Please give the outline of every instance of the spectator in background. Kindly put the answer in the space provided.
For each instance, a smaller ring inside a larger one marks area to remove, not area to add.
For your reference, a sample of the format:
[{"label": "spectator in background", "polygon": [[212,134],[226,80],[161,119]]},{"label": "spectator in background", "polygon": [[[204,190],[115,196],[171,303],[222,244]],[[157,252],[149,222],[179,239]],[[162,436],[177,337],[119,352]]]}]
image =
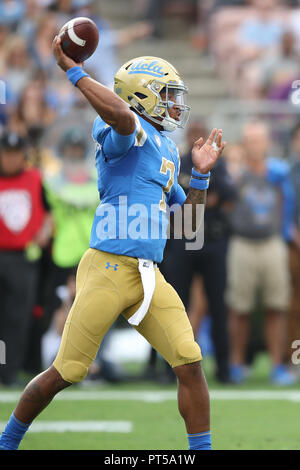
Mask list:
[{"label": "spectator in background", "polygon": [[55,62],[52,51],[52,43],[53,39],[60,29],[57,20],[57,15],[54,13],[49,13],[49,12],[43,16],[39,19],[33,40],[30,43],[30,52],[35,63],[35,68],[42,70],[50,76],[56,73]]},{"label": "spectator in background", "polygon": [[10,28],[8,25],[2,24],[0,18],[0,79],[5,82],[6,94],[5,99],[6,97],[6,102],[5,106],[0,105],[0,124],[3,128],[7,123],[8,117],[15,103],[15,98],[8,82],[5,75],[6,71],[5,62],[6,60],[8,43],[10,39]]},{"label": "spectator in background", "polygon": [[43,9],[40,4],[39,0],[25,0],[25,11],[22,20],[18,23],[17,30],[17,34],[25,38],[28,45],[33,41],[37,25],[43,13]]},{"label": "spectator in background", "polygon": [[74,0],[56,0],[51,4],[49,9],[56,12],[56,16],[59,27],[59,28],[73,17],[78,15],[73,15],[74,5]]},{"label": "spectator in background", "polygon": [[[83,253],[89,244],[90,233],[95,209],[100,201],[97,189],[95,169],[91,168],[88,158],[88,141],[84,131],[79,127],[66,130],[61,138],[58,147],[58,153],[62,161],[62,166],[58,173],[53,175],[45,175],[45,184],[47,199],[49,203],[54,217],[55,229],[52,251],[52,258],[54,264],[52,293],[59,285],[65,285],[68,276],[77,266]],[[52,315],[55,307],[49,304],[48,315]]]},{"label": "spectator in background", "polygon": [[153,35],[158,38],[164,37],[163,24],[162,18],[173,15],[177,15],[181,17],[186,19],[189,25],[197,23],[198,15],[200,11],[198,4],[198,0],[179,0],[175,1],[161,0],[148,0],[144,6],[145,16],[148,21],[150,21],[153,26]]},{"label": "spectator in background", "polygon": [[294,34],[296,41],[296,47],[299,52],[300,50],[300,33],[299,29],[300,13],[300,4],[298,0],[297,0],[290,6],[293,8],[290,15],[289,16],[286,23],[286,27]]},{"label": "spectator in background", "polygon": [[20,0],[2,0],[0,6],[0,15],[1,23],[4,24],[8,25],[11,27],[15,27],[22,17],[24,13],[24,2]]},{"label": "spectator in background", "polygon": [[220,8],[226,6],[246,6],[250,3],[249,2],[248,0],[214,0],[214,8]]},{"label": "spectator in background", "polygon": [[255,99],[260,98],[260,65],[266,54],[270,54],[274,50],[278,50],[285,25],[285,15],[288,11],[286,5],[279,0],[250,0],[247,4],[247,8],[230,8],[227,14],[226,8],[222,9],[212,17],[211,28],[211,46],[216,56],[221,77],[226,79],[228,88],[232,94],[243,99]]},{"label": "spectator in background", "polygon": [[300,122],[294,128],[292,132],[291,141],[290,157],[291,165],[291,176],[293,185],[295,192],[295,199],[296,203],[295,210],[295,218],[296,228],[300,228]]},{"label": "spectator in background", "polygon": [[244,20],[237,33],[238,48],[239,52],[237,81],[241,84],[238,87],[238,93],[241,98],[250,99],[256,99],[261,96],[260,79],[260,69],[266,58],[266,55],[274,55],[280,48],[281,39],[284,31],[282,19],[276,15],[276,9],[278,12],[279,0],[252,0],[252,4],[255,10],[253,16]]},{"label": "spectator in background", "polygon": [[206,51],[211,45],[210,42],[210,35],[215,36],[215,32],[214,28],[211,28],[211,17],[216,13],[221,12],[227,9],[222,7],[232,7],[247,6],[247,0],[197,0],[197,15],[195,15],[195,19],[197,22],[197,26],[195,31],[192,36],[192,46],[202,52]]},{"label": "spectator in background", "polygon": [[271,379],[274,384],[285,385],[293,383],[295,378],[283,363],[287,328],[285,315],[289,305],[290,283],[287,246],[286,242],[292,238],[294,198],[287,164],[276,159],[267,158],[270,145],[270,134],[265,124],[261,122],[247,123],[243,131],[243,143],[246,156],[246,168],[239,182],[237,203],[231,217],[233,236],[231,240],[228,255],[228,282],[227,299],[230,310],[229,326],[231,351],[231,380],[237,383],[246,379],[245,362],[245,353],[249,335],[250,315],[255,306],[255,302],[258,291],[261,292],[263,306],[265,310],[265,338],[272,365]]},{"label": "spectator in background", "polygon": [[233,143],[226,146],[226,150],[224,153],[223,159],[225,160],[227,170],[234,184],[238,184],[242,175],[244,170],[245,160],[245,155],[243,146],[237,143]]},{"label": "spectator in background", "polygon": [[32,76],[32,62],[28,52],[26,40],[20,36],[14,35],[7,41],[4,63],[4,72],[5,80],[9,83],[10,89],[13,94],[15,103],[17,101],[23,89],[29,82]]},{"label": "spectator in background", "polygon": [[6,50],[10,33],[10,28],[6,25],[0,23],[0,74],[3,76],[5,70],[4,66],[6,54]]},{"label": "spectator in background", "polygon": [[54,154],[51,150],[51,145],[47,147],[43,144],[43,139],[52,125],[56,122],[59,102],[57,104],[57,95],[53,100],[53,91],[43,72],[38,70],[32,70],[31,80],[22,91],[16,105],[9,114],[8,119],[7,127],[15,132],[27,137],[28,149],[27,148],[28,164],[43,170],[55,172],[60,168],[61,162]]},{"label": "spectator in background", "polygon": [[295,221],[295,230],[292,242],[290,245],[290,266],[292,282],[292,293],[289,314],[289,328],[288,333],[289,339],[288,344],[289,354],[291,351],[291,345],[294,340],[298,340],[300,337],[300,122],[294,128],[292,132],[291,147],[291,177],[293,186],[295,193],[295,202],[296,200],[294,223]]},{"label": "spectator in background", "polygon": [[279,6],[279,0],[251,0],[250,4],[252,5],[255,10],[254,15],[243,22],[238,31],[238,37],[241,59],[245,61],[256,59],[264,52],[279,45],[283,30],[283,26],[282,21],[274,16],[274,14]]},{"label": "spectator in background", "polygon": [[299,62],[300,58],[298,51],[296,50],[295,37],[291,32],[287,31],[282,34],[280,45],[260,62],[259,70],[260,78],[258,82],[261,89],[261,96],[264,96],[275,99],[280,97],[282,90],[285,90],[287,86],[291,85],[292,81],[298,78],[300,70]]},{"label": "spectator in background", "polygon": [[30,82],[23,90],[16,108],[10,119],[9,128],[24,136],[30,136],[38,133],[41,138],[43,133],[54,121],[56,114],[54,110],[47,104],[45,92],[42,82],[37,79]]},{"label": "spectator in background", "polygon": [[38,266],[36,261],[39,257],[40,249],[47,245],[51,237],[53,229],[52,218],[43,195],[41,176],[36,169],[26,169],[26,155],[24,139],[15,133],[7,133],[2,137],[0,155],[0,292],[1,304],[0,327],[0,338],[6,343],[7,363],[0,368],[0,382],[6,385],[15,385],[17,381],[17,375],[22,366],[26,351],[31,317],[35,300],[38,277]]}]

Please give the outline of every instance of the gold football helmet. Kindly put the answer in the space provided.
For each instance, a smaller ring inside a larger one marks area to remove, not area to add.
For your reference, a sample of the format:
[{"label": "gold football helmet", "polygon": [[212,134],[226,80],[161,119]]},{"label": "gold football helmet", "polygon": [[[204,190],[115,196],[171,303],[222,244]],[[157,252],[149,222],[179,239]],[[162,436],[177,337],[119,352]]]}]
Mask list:
[{"label": "gold football helmet", "polygon": [[[170,132],[179,127],[184,128],[189,117],[190,107],[186,105],[185,101],[188,90],[181,79],[177,71],[171,64],[164,60],[156,57],[145,56],[130,60],[119,69],[114,78],[114,91],[137,112],[154,122],[161,125],[165,130]],[[175,106],[178,111],[179,120],[173,119],[169,114],[169,109]]]}]

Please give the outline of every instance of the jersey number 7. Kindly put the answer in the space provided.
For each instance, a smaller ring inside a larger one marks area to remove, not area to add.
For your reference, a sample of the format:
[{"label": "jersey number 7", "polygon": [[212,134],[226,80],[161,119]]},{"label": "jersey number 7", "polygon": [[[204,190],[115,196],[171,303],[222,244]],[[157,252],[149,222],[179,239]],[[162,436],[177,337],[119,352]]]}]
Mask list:
[{"label": "jersey number 7", "polygon": [[159,203],[159,207],[162,211],[166,212],[166,193],[169,193],[171,189],[174,182],[174,178],[175,166],[173,162],[163,157],[161,167],[159,172],[165,175],[169,172],[169,178],[165,187],[162,187],[162,198]]}]

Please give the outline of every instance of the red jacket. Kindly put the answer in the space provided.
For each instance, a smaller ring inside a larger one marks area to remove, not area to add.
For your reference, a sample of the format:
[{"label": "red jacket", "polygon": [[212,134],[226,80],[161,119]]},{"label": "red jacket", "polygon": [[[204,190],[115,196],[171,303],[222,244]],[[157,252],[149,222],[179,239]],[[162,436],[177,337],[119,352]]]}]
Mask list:
[{"label": "red jacket", "polygon": [[40,172],[36,169],[27,169],[15,176],[10,177],[0,176],[0,250],[23,250],[28,243],[32,240],[39,230],[42,224],[45,215],[45,211],[42,198],[42,182]]}]

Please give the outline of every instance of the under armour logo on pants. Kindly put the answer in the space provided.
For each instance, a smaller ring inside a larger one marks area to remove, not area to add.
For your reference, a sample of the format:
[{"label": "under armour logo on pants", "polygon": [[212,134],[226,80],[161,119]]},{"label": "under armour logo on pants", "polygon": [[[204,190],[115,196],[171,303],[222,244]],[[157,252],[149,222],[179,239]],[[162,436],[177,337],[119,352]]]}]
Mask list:
[{"label": "under armour logo on pants", "polygon": [[118,264],[112,265],[111,266],[110,262],[107,262],[106,269],[109,269],[110,267],[114,269],[114,271],[116,271],[118,266]]}]

